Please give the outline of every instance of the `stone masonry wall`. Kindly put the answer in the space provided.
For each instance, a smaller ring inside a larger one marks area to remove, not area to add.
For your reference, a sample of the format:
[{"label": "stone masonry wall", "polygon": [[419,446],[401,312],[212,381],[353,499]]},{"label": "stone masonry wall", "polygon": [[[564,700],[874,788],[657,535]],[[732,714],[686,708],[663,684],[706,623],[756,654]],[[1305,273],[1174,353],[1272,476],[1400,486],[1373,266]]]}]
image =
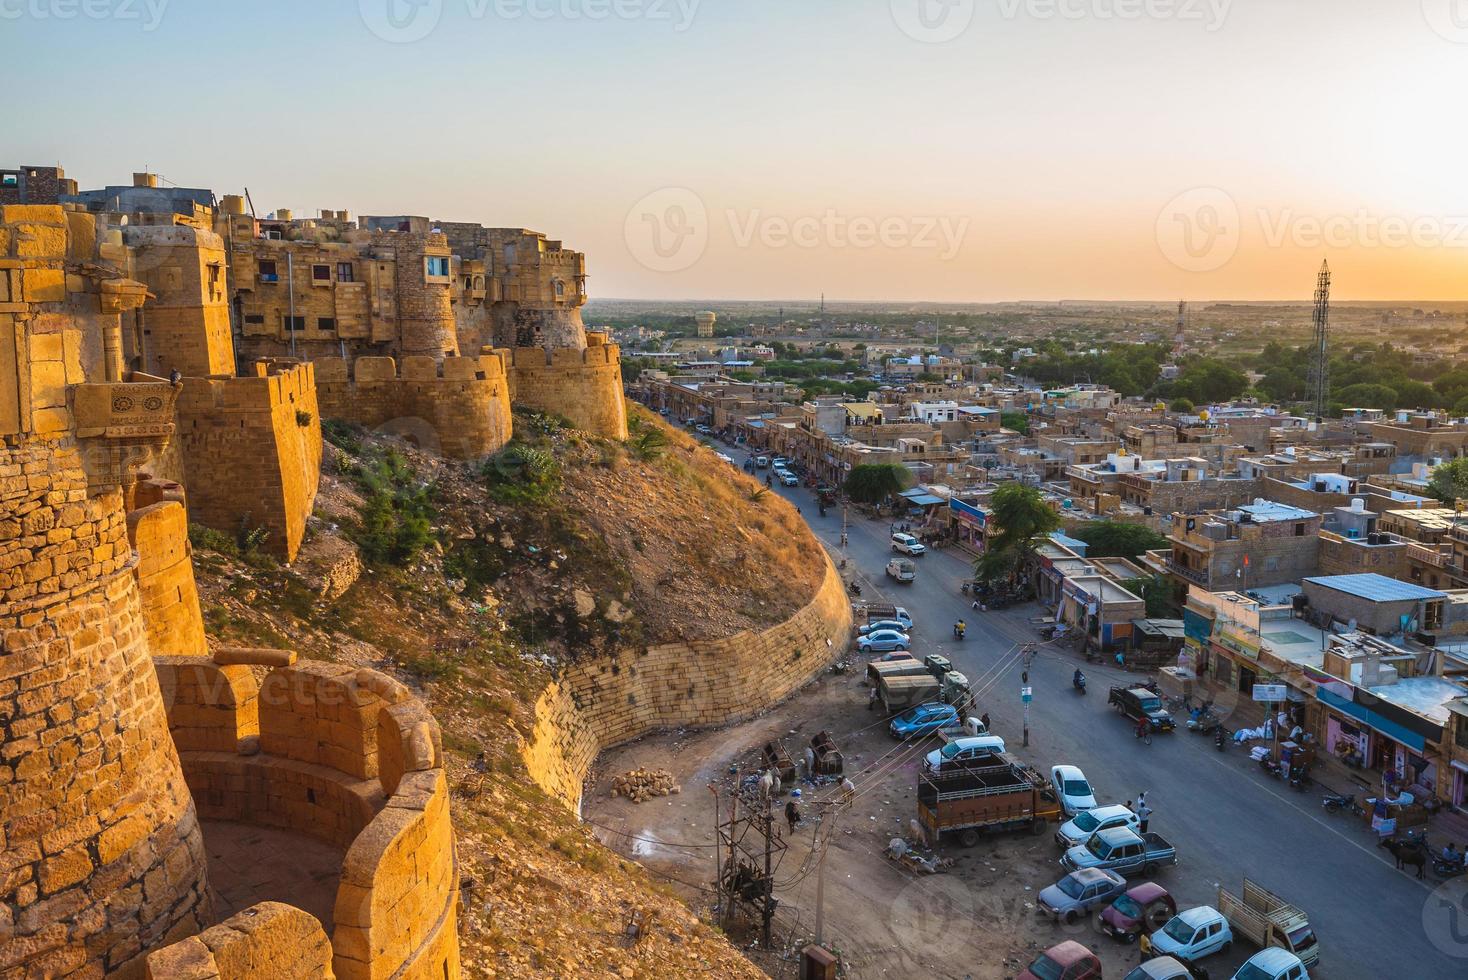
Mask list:
[{"label": "stone masonry wall", "polygon": [[148,980],[300,980],[331,980],[332,949],[319,920],[299,908],[276,902],[261,902],[196,936],[150,955],[148,962]]},{"label": "stone masonry wall", "polygon": [[319,403],[324,416],[391,432],[415,442],[419,447],[459,459],[475,459],[500,450],[511,438],[512,420],[504,352],[493,352],[474,357],[448,357],[440,364],[428,356],[403,357],[400,370],[391,358],[360,357],[351,365],[356,377],[349,381],[347,361],[339,359],[315,361]]},{"label": "stone masonry wall", "polygon": [[166,721],[146,641],[119,492],[87,496],[76,451],[38,447],[0,452],[0,594],[5,599],[0,616],[0,933],[0,975],[17,968],[26,976],[108,975],[140,977],[143,951],[207,926],[211,908],[202,838]]},{"label": "stone masonry wall", "polygon": [[203,653],[207,648],[200,604],[192,566],[192,553],[187,534],[187,514],[183,505],[175,501],[162,501],[127,514],[128,540],[138,555],[136,572],[149,648],[154,655]]},{"label": "stone masonry wall", "polygon": [[542,788],[572,808],[579,808],[583,783],[597,755],[605,749],[655,730],[682,726],[703,727],[733,723],[771,707],[814,677],[848,643],[852,620],[850,605],[840,576],[828,560],[825,580],[812,601],[787,621],[763,631],[690,644],[665,644],[613,658],[602,657],[572,666],[543,692],[535,705],[536,727],[522,754],[530,775]]},{"label": "stone masonry wall", "polygon": [[621,440],[627,438],[627,419],[618,345],[601,343],[601,335],[592,334],[587,336],[592,345],[584,349],[564,349],[518,348],[511,352],[511,399],[516,404],[565,417],[577,428],[596,436]]},{"label": "stone masonry wall", "polygon": [[[169,721],[190,787],[203,817],[276,827],[315,837],[344,850],[331,942],[331,972],[341,980],[376,980],[389,977],[419,980],[454,980],[460,971],[456,925],[458,877],[439,730],[428,709],[401,684],[376,671],[316,662],[294,663],[294,655],[281,651],[219,651],[214,658],[160,657],[157,668],[169,697]],[[234,954],[263,972],[220,973],[220,977],[319,976],[294,972],[296,950],[257,933],[247,941],[232,937]],[[202,956],[197,944],[188,941],[150,956],[153,980],[194,980],[184,968]],[[258,685],[248,664],[277,663]],[[219,956],[208,932],[198,938]]]},{"label": "stone masonry wall", "polygon": [[310,364],[293,366],[267,376],[221,380],[185,379],[178,401],[177,445],[183,472],[177,476],[188,489],[189,520],[231,534],[238,532],[243,522],[269,530],[264,546],[279,558],[293,560],[301,544],[318,489],[322,448],[315,376]]}]

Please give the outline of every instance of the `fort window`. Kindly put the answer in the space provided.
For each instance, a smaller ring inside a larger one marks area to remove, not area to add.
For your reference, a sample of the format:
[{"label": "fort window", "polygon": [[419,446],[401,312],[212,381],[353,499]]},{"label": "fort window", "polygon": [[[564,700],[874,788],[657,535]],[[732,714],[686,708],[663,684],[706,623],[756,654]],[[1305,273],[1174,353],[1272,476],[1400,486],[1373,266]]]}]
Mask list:
[{"label": "fort window", "polygon": [[565,284],[560,280],[555,280],[553,283],[554,293],[557,300],[563,299],[565,294]]},{"label": "fort window", "polygon": [[5,174],[0,174],[0,186],[10,187],[14,187],[18,186],[19,180],[19,174],[13,173],[7,173]]},{"label": "fort window", "polygon": [[353,267],[351,262],[342,262],[337,264],[337,278],[339,282],[344,282],[349,283],[354,281]]},{"label": "fort window", "polygon": [[329,285],[331,281],[331,273],[330,266],[326,264],[314,264],[311,268],[312,282],[316,285]]},{"label": "fort window", "polygon": [[244,322],[248,324],[262,324],[265,322],[265,318],[263,314],[248,314],[244,316]]},{"label": "fort window", "polygon": [[335,325],[335,319],[330,317],[320,317],[318,320],[318,330],[325,332],[334,332],[336,328]]},{"label": "fort window", "polygon": [[426,275],[429,279],[442,280],[448,279],[450,275],[450,263],[448,257],[438,256],[427,256],[425,260]]},{"label": "fort window", "polygon": [[278,282],[277,265],[274,260],[260,260],[258,263],[258,273],[260,281],[265,282]]},{"label": "fort window", "polygon": [[298,316],[282,315],[284,329],[288,331],[303,331],[306,325],[304,316]]}]

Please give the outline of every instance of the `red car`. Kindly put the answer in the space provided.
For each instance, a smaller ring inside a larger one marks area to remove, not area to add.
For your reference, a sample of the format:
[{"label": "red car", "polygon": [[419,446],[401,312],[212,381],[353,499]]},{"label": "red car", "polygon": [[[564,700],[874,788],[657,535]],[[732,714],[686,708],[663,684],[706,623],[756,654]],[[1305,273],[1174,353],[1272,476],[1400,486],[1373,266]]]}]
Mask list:
[{"label": "red car", "polygon": [[1091,950],[1076,941],[1065,941],[1049,949],[1039,956],[1016,980],[1102,980],[1102,963]]},{"label": "red car", "polygon": [[1106,934],[1124,942],[1134,942],[1141,934],[1152,932],[1161,927],[1176,914],[1176,903],[1164,887],[1155,883],[1143,883],[1132,887],[1113,901],[1101,914],[1101,928]]}]

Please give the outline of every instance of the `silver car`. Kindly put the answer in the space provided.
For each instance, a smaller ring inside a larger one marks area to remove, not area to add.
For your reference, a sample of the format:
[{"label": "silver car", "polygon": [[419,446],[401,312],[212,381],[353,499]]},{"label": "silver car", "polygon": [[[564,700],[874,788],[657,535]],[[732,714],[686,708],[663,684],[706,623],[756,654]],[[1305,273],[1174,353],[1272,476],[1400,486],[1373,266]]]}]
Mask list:
[{"label": "silver car", "polygon": [[1038,898],[1038,909],[1058,921],[1074,923],[1094,908],[1106,906],[1118,895],[1124,892],[1127,886],[1126,880],[1116,872],[1102,869],[1082,869],[1070,873],[1056,883],[1043,889]]}]

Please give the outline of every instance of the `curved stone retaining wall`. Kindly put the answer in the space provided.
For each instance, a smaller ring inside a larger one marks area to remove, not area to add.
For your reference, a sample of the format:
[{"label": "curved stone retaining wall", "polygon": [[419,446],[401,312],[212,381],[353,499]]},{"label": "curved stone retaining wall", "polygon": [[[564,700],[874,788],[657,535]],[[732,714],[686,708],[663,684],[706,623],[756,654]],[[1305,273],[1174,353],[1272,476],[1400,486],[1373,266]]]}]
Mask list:
[{"label": "curved stone retaining wall", "polygon": [[535,731],[522,753],[530,774],[544,790],[579,810],[583,783],[597,755],[603,750],[655,730],[684,726],[707,727],[737,722],[770,708],[817,675],[848,642],[853,618],[844,583],[828,560],[824,582],[811,602],[786,621],[768,629],[702,642],[658,645],[636,654],[599,658],[574,665],[544,690],[535,705]]}]

